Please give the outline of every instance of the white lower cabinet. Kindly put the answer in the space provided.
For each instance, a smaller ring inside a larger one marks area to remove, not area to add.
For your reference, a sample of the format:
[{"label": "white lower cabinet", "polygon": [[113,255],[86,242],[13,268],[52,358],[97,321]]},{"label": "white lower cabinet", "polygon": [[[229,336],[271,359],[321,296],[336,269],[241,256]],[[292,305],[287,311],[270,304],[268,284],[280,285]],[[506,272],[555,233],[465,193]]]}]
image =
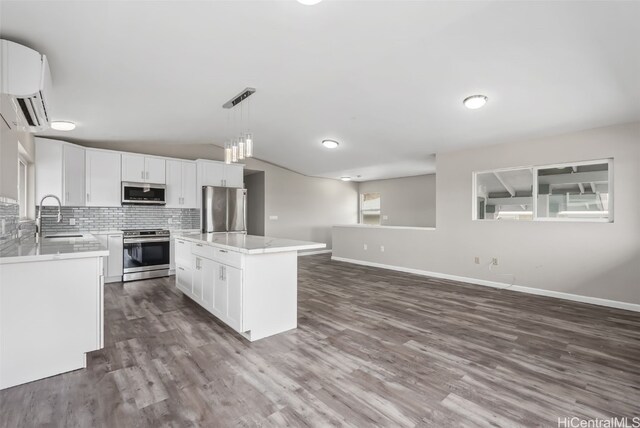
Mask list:
[{"label": "white lower cabinet", "polygon": [[[242,317],[242,269],[224,264],[219,260],[214,260],[215,252],[203,250],[214,248],[199,244],[194,244],[176,238],[175,258],[176,262],[176,287],[236,331],[243,332]],[[243,256],[238,252],[239,257]]]},{"label": "white lower cabinet", "polygon": [[96,239],[109,250],[109,257],[104,257],[103,264],[103,274],[105,279],[105,283],[117,282],[122,281],[123,269],[123,238],[122,234],[95,234]]},{"label": "white lower cabinet", "polygon": [[192,268],[188,267],[177,265],[176,270],[176,284],[177,288],[181,290],[182,292],[191,296],[192,294]]},{"label": "white lower cabinet", "polygon": [[228,266],[224,266],[224,276],[226,284],[227,294],[227,311],[226,309],[227,324],[235,330],[238,331],[242,331],[242,279],[242,270]]}]

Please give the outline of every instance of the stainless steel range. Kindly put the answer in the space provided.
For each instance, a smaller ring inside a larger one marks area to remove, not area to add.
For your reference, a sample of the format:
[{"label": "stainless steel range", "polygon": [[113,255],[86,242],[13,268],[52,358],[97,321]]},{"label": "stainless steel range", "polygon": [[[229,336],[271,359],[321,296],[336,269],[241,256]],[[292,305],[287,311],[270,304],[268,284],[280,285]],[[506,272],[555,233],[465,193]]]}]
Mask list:
[{"label": "stainless steel range", "polygon": [[129,229],[131,230],[123,230],[123,281],[131,281],[165,276],[169,276],[170,260],[170,232],[167,230]]}]

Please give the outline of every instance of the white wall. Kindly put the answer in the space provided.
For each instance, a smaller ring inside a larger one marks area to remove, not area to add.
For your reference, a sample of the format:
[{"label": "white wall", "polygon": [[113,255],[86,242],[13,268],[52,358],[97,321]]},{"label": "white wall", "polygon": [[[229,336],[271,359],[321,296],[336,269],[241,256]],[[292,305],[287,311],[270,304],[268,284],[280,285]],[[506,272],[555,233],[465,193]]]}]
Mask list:
[{"label": "white wall", "polygon": [[[436,230],[412,230],[357,228],[335,228],[333,240],[333,256],[465,277],[508,283],[512,281],[511,275],[499,275],[488,270],[489,258],[496,257],[500,260],[496,272],[513,275],[517,285],[598,298],[640,304],[640,123],[591,130],[532,141],[500,145],[439,154],[437,159]],[[516,166],[539,165],[614,157],[614,195],[615,223],[472,221],[472,175],[474,171]],[[481,256],[481,265],[474,264],[474,256]],[[369,251],[363,250],[363,243],[368,243]],[[380,252],[379,245],[384,245],[386,251]]]},{"label": "white wall", "polygon": [[381,199],[381,215],[387,219],[382,218],[381,225],[398,226],[435,227],[436,218],[436,174],[431,174],[417,176],[360,182],[358,187],[360,195],[364,193],[375,192],[380,193]]}]

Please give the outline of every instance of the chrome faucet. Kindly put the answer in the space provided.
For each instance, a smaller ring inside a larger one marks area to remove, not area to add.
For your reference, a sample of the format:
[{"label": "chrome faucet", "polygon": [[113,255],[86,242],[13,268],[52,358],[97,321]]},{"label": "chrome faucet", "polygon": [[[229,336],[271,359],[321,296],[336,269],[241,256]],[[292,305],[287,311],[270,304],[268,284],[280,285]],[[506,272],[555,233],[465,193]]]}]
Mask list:
[{"label": "chrome faucet", "polygon": [[[39,242],[42,236],[42,217],[56,217],[58,223],[61,223],[63,218],[61,211],[61,203],[60,199],[56,196],[52,194],[47,194],[41,198],[39,206],[38,216],[36,220],[36,242]],[[45,199],[50,197],[54,198],[58,204],[58,215],[48,215],[42,216],[42,204]]]}]

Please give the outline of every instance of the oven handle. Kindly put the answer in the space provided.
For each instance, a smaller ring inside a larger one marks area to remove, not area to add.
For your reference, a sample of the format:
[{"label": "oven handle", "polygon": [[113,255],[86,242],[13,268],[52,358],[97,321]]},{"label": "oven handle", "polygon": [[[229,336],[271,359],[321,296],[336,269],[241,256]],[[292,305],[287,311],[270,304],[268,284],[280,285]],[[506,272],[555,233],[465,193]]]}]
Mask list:
[{"label": "oven handle", "polygon": [[146,243],[161,242],[165,242],[169,243],[171,239],[165,238],[124,238],[123,240],[123,244],[138,243]]}]

